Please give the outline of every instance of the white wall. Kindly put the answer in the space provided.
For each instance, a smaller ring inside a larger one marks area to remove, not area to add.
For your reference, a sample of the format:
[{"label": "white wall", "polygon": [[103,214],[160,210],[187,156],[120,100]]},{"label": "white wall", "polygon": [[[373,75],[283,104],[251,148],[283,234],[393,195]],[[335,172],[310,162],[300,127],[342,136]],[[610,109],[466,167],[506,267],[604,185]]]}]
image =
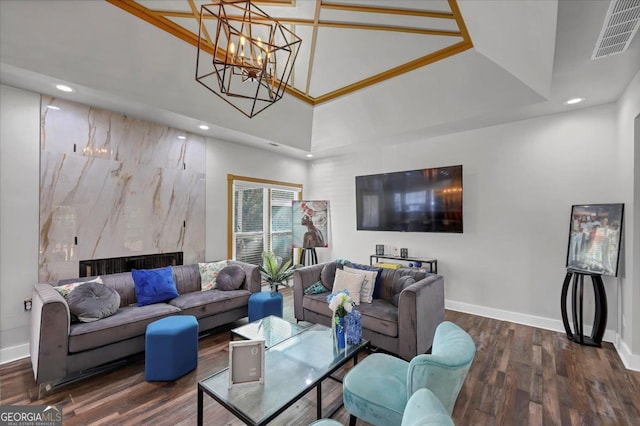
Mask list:
[{"label": "white wall", "polygon": [[28,354],[28,339],[30,323],[30,313],[24,311],[23,300],[31,296],[31,288],[38,280],[39,202],[39,148],[40,96],[0,84],[0,363]]},{"label": "white wall", "polygon": [[[23,357],[28,355],[29,327],[30,314],[23,311],[23,299],[31,297],[31,289],[38,279],[39,179],[40,95],[0,84],[1,149],[0,154],[0,240],[0,363]],[[206,142],[206,182],[205,233],[206,259],[217,259],[226,258],[227,206],[227,173],[305,184],[307,180],[307,165],[305,161],[289,158],[270,152],[209,138]]]},{"label": "white wall", "polygon": [[[437,257],[439,272],[444,275],[447,307],[554,329],[561,330],[560,291],[566,272],[565,265],[571,204],[623,202],[628,207],[632,200],[625,180],[634,171],[630,159],[634,157],[628,143],[621,143],[617,137],[617,110],[614,104],[585,109],[397,145],[390,139],[387,146],[368,152],[362,151],[313,162],[310,169],[308,198],[331,199],[333,249],[318,254],[323,258],[343,258],[367,263],[376,243],[408,248],[410,255]],[[464,234],[372,232],[355,230],[355,176],[360,175],[450,165],[463,164],[464,182]],[[617,304],[619,287],[626,279],[604,277],[605,286],[610,302],[606,338],[615,340],[619,313]]]},{"label": "white wall", "polygon": [[[638,72],[617,103],[618,111],[617,131],[619,144],[625,148],[620,154],[625,156],[626,167],[622,170],[624,189],[630,202],[625,205],[625,236],[624,247],[626,254],[625,274],[626,278],[623,283],[618,303],[622,308],[622,314],[620,318],[620,333],[622,341],[618,348],[624,361],[626,357],[633,360],[635,369],[640,369],[640,224],[638,216],[640,212],[640,126],[639,122],[640,110],[640,72]],[[630,353],[637,354],[634,358],[628,357]]]}]

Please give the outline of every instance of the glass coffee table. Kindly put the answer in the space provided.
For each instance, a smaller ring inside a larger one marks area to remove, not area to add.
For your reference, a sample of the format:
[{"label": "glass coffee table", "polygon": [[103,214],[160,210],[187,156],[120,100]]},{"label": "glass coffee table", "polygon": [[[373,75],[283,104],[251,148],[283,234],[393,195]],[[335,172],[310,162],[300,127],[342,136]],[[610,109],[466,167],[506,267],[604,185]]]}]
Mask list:
[{"label": "glass coffee table", "polygon": [[[242,384],[229,387],[229,369],[227,368],[203,380],[198,383],[198,402],[197,425],[203,425],[203,404],[204,394],[210,396],[245,423],[249,425],[265,425],[283,412],[312,389],[317,388],[316,404],[317,418],[322,418],[322,382],[351,359],[356,364],[358,353],[369,347],[369,342],[363,339],[358,345],[347,344],[345,348],[337,349],[331,329],[319,324],[315,324],[270,347],[265,351],[264,384]],[[330,417],[341,405],[337,405],[325,416]]]},{"label": "glass coffee table", "polygon": [[261,319],[233,329],[231,331],[231,339],[234,340],[236,336],[241,339],[252,340],[265,340],[265,346],[268,348],[298,334],[307,328],[298,324],[287,321],[279,317],[271,315]]}]

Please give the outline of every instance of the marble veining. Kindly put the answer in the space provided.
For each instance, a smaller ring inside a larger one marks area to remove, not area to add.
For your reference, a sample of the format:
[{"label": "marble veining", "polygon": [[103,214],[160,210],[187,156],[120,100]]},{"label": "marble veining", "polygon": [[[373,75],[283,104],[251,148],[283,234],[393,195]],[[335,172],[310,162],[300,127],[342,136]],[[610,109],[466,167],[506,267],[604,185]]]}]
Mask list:
[{"label": "marble veining", "polygon": [[[40,264],[39,279],[43,282],[78,276],[79,260],[183,251],[185,264],[204,261],[205,161],[205,143],[202,137],[147,121],[59,99],[43,96],[41,114],[40,239]],[[50,109],[49,104],[60,109]]]}]

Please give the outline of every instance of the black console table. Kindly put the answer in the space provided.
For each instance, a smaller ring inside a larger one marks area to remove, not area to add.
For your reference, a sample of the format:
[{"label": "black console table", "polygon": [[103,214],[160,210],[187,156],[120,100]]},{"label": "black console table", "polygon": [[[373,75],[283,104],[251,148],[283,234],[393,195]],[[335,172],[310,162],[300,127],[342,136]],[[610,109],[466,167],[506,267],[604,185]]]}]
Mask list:
[{"label": "black console table", "polygon": [[373,258],[377,263],[380,259],[399,260],[409,262],[421,262],[429,265],[430,272],[437,274],[437,259],[431,258],[425,258],[405,257],[390,255],[380,255],[374,254],[370,256],[370,265],[373,265]]},{"label": "black console table", "polygon": [[[563,323],[568,339],[580,344],[590,346],[600,347],[606,326],[608,313],[606,293],[601,275],[584,273],[568,270],[563,284],[561,296],[561,307]],[[584,281],[584,276],[590,276],[592,281],[595,300],[595,311],[592,332],[590,337],[584,336],[583,321],[583,303]],[[567,301],[569,286],[573,282],[571,304],[572,302],[572,315],[574,330],[572,331],[569,323],[567,311]]]}]

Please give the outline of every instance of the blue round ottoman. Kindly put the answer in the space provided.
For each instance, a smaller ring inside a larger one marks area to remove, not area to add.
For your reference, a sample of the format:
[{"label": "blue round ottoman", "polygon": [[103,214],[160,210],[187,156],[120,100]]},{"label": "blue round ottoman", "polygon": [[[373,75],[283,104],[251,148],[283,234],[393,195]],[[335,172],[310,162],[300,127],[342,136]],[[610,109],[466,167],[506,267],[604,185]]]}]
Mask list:
[{"label": "blue round ottoman", "polygon": [[272,294],[270,291],[262,292],[253,293],[249,298],[248,314],[249,318],[249,323],[263,318],[270,315],[274,315],[279,317],[283,317],[283,297],[281,293],[276,292]]},{"label": "blue round ottoman", "polygon": [[196,368],[198,361],[198,322],[194,316],[186,315],[178,315],[164,318],[150,323],[146,328],[145,351],[145,380],[150,381],[173,381]]}]

